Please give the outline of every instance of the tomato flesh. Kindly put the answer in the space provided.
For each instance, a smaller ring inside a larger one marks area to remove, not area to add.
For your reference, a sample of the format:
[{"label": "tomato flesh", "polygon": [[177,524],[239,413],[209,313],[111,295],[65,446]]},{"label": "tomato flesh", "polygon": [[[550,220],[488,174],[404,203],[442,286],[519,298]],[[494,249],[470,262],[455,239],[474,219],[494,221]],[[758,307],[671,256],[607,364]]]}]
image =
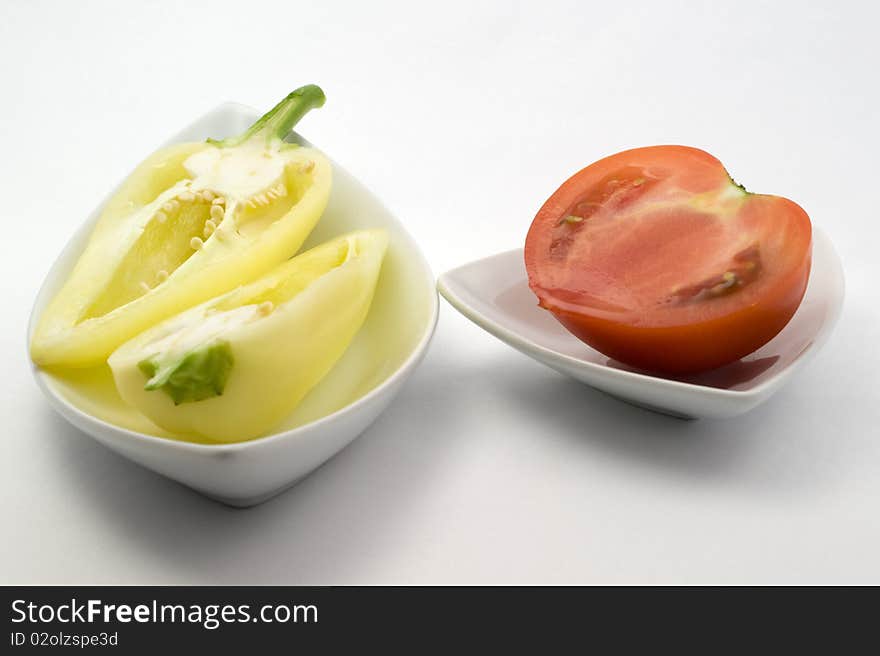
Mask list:
[{"label": "tomato flesh", "polygon": [[552,312],[570,332],[603,354],[628,365],[662,373],[692,373],[722,366],[751,353],[774,337],[790,320],[803,297],[810,271],[811,227],[807,214],[796,204],[782,197],[748,193],[733,181],[718,160],[702,150],[681,146],[656,146],[625,151],[596,162],[572,176],[547,200],[533,221],[526,240],[525,260],[530,286],[542,306]]}]

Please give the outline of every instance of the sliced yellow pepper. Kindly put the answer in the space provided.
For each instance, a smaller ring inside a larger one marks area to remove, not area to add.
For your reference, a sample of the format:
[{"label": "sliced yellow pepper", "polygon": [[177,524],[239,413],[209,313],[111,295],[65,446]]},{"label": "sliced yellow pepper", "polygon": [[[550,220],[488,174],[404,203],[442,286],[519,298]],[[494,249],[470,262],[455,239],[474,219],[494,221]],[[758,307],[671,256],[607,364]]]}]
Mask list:
[{"label": "sliced yellow pepper", "polygon": [[364,230],[340,237],[297,256],[256,281],[164,321],[119,347],[108,360],[120,396],[159,426],[181,436],[195,436],[221,442],[235,442],[259,437],[281,421],[333,367],[362,325],[371,304],[388,240],[385,230]]},{"label": "sliced yellow pepper", "polygon": [[320,152],[282,141],[305,112],[324,103],[323,91],[311,84],[293,92],[240,136],[229,140],[177,144],[157,151],[138,166],[106,205],[83,252],[63,287],[43,312],[31,342],[31,357],[37,364],[49,367],[84,367],[102,363],[115,348],[157,322],[262,275],[297,252],[328,204],[331,182],[331,166]]}]

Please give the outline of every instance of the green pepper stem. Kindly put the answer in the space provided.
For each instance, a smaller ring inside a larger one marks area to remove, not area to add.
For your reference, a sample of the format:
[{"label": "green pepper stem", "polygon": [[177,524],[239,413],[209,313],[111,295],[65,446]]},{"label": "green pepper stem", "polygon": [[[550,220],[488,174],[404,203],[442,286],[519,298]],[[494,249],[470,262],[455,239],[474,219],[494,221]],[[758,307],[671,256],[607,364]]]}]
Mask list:
[{"label": "green pepper stem", "polygon": [[267,143],[277,140],[283,140],[304,115],[312,109],[322,107],[326,98],[321,88],[315,85],[306,85],[293,91],[268,112],[262,116],[240,135],[221,140],[208,139],[208,142],[220,147],[230,147],[238,145],[252,138],[264,138]]}]

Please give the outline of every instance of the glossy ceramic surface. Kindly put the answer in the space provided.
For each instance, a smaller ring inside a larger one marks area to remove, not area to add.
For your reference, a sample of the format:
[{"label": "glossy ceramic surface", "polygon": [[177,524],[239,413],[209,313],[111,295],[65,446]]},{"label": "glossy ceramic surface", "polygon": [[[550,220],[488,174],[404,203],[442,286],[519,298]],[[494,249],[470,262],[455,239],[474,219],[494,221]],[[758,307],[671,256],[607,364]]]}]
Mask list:
[{"label": "glossy ceramic surface", "polygon": [[456,309],[490,333],[527,355],[557,370],[625,401],[665,413],[688,418],[707,417],[729,417],[743,413],[770,398],[826,340],[839,316],[844,294],[844,280],[840,261],[829,240],[821,231],[814,229],[812,272],[804,299],[791,321],[774,339],[747,357],[724,367],[697,375],[670,378],[639,371],[610,359],[577,339],[564,329],[550,313],[538,307],[536,298],[528,287],[522,251],[518,249],[479,260],[441,275],[438,284],[441,293]]}]

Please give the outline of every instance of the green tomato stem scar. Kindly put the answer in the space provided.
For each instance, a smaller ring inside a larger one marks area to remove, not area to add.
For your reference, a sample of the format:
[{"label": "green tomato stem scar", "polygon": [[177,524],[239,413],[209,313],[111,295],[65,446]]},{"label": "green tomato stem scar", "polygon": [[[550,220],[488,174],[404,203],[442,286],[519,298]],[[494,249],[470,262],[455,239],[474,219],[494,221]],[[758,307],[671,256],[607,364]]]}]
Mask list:
[{"label": "green tomato stem scar", "polygon": [[154,355],[139,362],[137,366],[148,379],[144,387],[147,391],[161,390],[170,396],[176,406],[183,403],[200,401],[222,395],[234,362],[231,347],[227,341],[216,341],[187,352],[181,357],[170,362],[161,362],[158,356]]}]

